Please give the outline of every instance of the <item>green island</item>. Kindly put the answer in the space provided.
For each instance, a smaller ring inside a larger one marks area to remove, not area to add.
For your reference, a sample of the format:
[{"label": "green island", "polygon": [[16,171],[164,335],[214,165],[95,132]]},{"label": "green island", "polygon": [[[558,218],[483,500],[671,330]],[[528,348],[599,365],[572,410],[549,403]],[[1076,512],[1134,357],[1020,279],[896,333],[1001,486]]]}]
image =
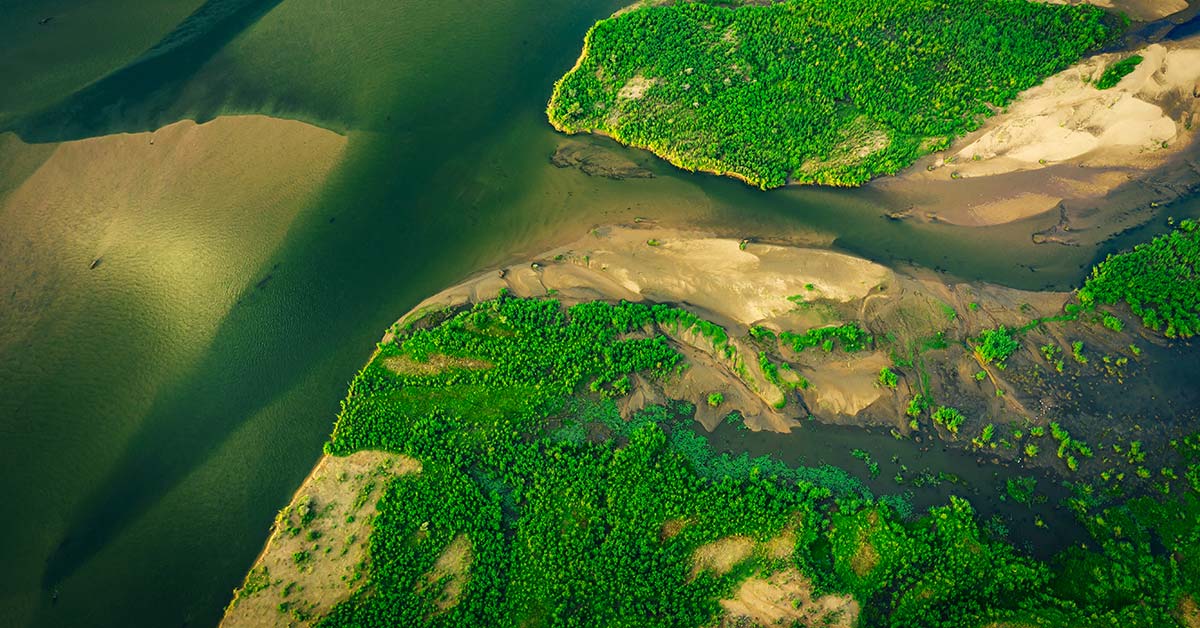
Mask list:
[{"label": "green island", "polygon": [[[949,336],[943,331],[910,343],[899,326],[867,333],[862,326],[913,320],[912,311],[797,331],[721,326],[676,305],[582,299],[569,306],[553,296],[523,297],[508,294],[472,303],[421,310],[395,324],[350,385],[320,467],[279,516],[269,545],[230,604],[223,625],[398,626],[989,626],[1193,626],[1200,598],[1200,436],[1182,424],[1155,445],[1122,439],[1090,444],[1072,434],[1069,420],[967,416],[956,405],[984,395],[962,390],[947,398],[954,377],[938,382],[950,352],[984,369],[966,380],[1019,396],[1045,378],[1075,380],[1092,368],[1104,382],[1122,382],[1129,357],[1080,362],[1070,378],[1049,368],[1063,349],[1052,341],[1039,349],[1029,343],[1049,333],[1138,350],[1130,333],[1105,322],[1122,314],[1101,304],[1126,300],[1148,307],[1146,285],[1182,303],[1145,319],[1148,328],[1184,329],[1197,313],[1199,286],[1189,274],[1164,274],[1139,258],[1168,249],[1191,269],[1200,257],[1188,220],[1151,242],[1107,259],[1058,315]],[[850,453],[870,472],[867,480],[832,466],[788,465],[775,457],[725,453],[692,427],[697,411],[726,412],[743,388],[777,387],[792,410],[813,392],[804,374],[819,382],[822,367],[865,354],[886,354],[886,366],[864,366],[895,426],[911,420],[916,429],[893,436],[1011,457],[1016,466],[998,490],[1016,509],[1048,509],[1047,465],[1067,481],[1062,503],[1082,528],[1082,539],[1041,558],[1019,547],[1001,516],[983,517],[963,492],[924,509],[914,508],[913,491],[948,483],[968,489],[954,474],[898,470],[890,493],[870,489],[884,462],[860,447]],[[932,298],[910,306],[929,312],[935,329],[1001,306],[971,293],[963,312]],[[691,400],[643,396],[655,384],[676,382],[715,365],[724,366],[724,379],[707,380]],[[801,317],[832,304],[818,296],[782,298]],[[560,253],[545,264],[592,271],[592,256]],[[668,252],[679,234],[655,238]],[[540,262],[521,272],[547,272]],[[637,231],[627,240],[645,247]]]},{"label": "green island", "polygon": [[546,113],[560,131],[600,133],[653,152],[681,168],[733,176],[765,189],[793,183],[851,186],[901,170],[922,155],[945,148],[954,139],[978,128],[982,120],[1046,77],[1066,67],[1114,36],[1122,27],[1119,19],[1089,5],[1055,5],[1016,0],[788,0],[781,2],[712,2],[642,3],[595,24],[586,35],[583,52],[575,67],[557,82]]}]

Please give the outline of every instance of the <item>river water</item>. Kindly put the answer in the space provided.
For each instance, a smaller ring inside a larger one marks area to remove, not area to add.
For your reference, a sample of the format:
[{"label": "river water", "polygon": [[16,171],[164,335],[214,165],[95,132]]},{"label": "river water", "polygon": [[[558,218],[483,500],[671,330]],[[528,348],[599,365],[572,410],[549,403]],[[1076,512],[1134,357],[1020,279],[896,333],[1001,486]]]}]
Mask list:
[{"label": "river water", "polygon": [[[228,215],[198,204],[140,217],[106,244],[103,263],[90,270],[87,255],[59,257],[47,243],[25,258],[0,259],[0,267],[53,279],[37,298],[0,300],[0,490],[7,504],[0,522],[0,624],[41,626],[212,626],[260,547],[274,516],[319,456],[347,382],[366,359],[385,327],[424,297],[472,274],[579,237],[594,225],[643,218],[748,237],[821,242],[884,262],[937,268],[959,278],[1030,288],[1071,286],[1102,249],[1031,244],[1029,234],[1055,224],[1054,215],[982,230],[887,220],[888,199],[876,190],[787,189],[764,194],[734,181],[679,172],[640,152],[620,149],[600,137],[579,140],[611,147],[655,172],[653,179],[614,181],[551,166],[547,159],[561,140],[545,123],[543,110],[553,81],[573,64],[588,24],[620,7],[621,1],[363,2],[336,8],[314,1],[212,2],[205,33],[115,83],[98,83],[75,107],[71,125],[53,112],[18,130],[38,142],[148,129],[180,119],[257,112],[308,121],[348,135],[345,155],[322,189],[287,226],[285,235],[250,223],[231,230]],[[177,251],[198,241],[224,252],[181,267]],[[1177,216],[1200,212],[1194,198],[1170,209]],[[1106,245],[1108,249],[1163,228],[1155,225]],[[82,229],[60,248],[91,240]]]}]

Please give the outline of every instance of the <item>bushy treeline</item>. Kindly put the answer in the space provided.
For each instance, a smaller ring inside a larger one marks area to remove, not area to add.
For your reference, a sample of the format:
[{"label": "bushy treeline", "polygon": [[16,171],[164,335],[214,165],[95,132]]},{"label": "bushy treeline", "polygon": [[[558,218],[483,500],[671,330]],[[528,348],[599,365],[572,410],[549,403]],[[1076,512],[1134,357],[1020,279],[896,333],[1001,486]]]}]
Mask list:
[{"label": "bushy treeline", "polygon": [[1100,303],[1113,304],[1125,302],[1148,328],[1164,333],[1169,338],[1188,338],[1200,333],[1200,228],[1195,220],[1182,220],[1175,230],[1135,247],[1130,251],[1108,256],[1106,260],[1095,266],[1092,273],[1078,293],[1080,302],[1087,308]]},{"label": "bushy treeline", "polygon": [[952,139],[977,128],[983,118],[1047,76],[1062,69],[1113,35],[1116,21],[1095,7],[1055,5],[1017,0],[790,0],[773,4],[731,8],[701,1],[641,7],[597,23],[587,34],[581,63],[556,84],[547,112],[552,123],[565,132],[600,131],[626,143],[654,151],[682,168],[736,175],[765,189],[792,182],[856,186],[877,175],[895,173],[923,154],[946,147]]},{"label": "bushy treeline", "polygon": [[[322,626],[712,626],[724,610],[718,603],[751,573],[792,566],[813,580],[818,593],[850,593],[860,602],[863,626],[979,626],[1004,619],[1081,626],[1161,626],[1186,593],[1196,594],[1199,576],[1196,439],[1182,441],[1191,490],[1170,506],[1143,499],[1090,518],[1097,546],[1068,553],[1058,562],[1045,564],[1015,552],[997,525],[980,525],[967,502],[958,499],[917,518],[902,499],[876,498],[855,480],[836,468],[794,469],[769,458],[721,455],[687,427],[690,406],[653,406],[622,420],[612,399],[632,375],[668,377],[681,362],[655,326],[685,327],[719,340],[726,332],[674,307],[592,302],[564,310],[556,301],[502,298],[473,306],[427,328],[407,331],[381,350],[354,380],[327,451],[341,455],[363,448],[383,448],[420,458],[423,472],[393,480],[381,499],[369,545],[368,582],[322,620]],[[771,557],[759,550],[726,574],[696,569],[692,557],[697,547],[734,534],[766,542],[788,529],[795,535],[791,556]],[[449,567],[441,555],[455,542],[466,547]],[[419,363],[446,365],[436,373],[416,368]],[[1166,551],[1150,551],[1150,539],[1160,539]]]}]

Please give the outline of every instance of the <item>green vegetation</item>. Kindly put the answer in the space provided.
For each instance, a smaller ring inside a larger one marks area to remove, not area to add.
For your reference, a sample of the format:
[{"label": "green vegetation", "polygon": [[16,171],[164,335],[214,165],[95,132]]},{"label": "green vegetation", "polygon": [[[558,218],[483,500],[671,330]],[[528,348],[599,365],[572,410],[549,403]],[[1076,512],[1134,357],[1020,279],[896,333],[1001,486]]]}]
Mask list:
[{"label": "green vegetation", "polygon": [[947,430],[953,434],[957,434],[961,425],[965,420],[965,416],[958,410],[952,407],[944,406],[940,406],[933,412],[932,417],[935,422],[946,427]]},{"label": "green vegetation", "polygon": [[1095,83],[1095,87],[1100,90],[1110,89],[1120,82],[1123,78],[1134,71],[1139,64],[1143,61],[1143,57],[1138,55],[1134,55],[1112,64],[1103,72],[1099,80]]},{"label": "green vegetation", "polygon": [[887,388],[894,390],[898,384],[898,375],[888,367],[882,367],[878,375],[878,380],[879,384]]},{"label": "green vegetation", "polygon": [[1094,268],[1092,274],[1079,291],[1079,300],[1085,307],[1126,302],[1147,328],[1164,333],[1169,338],[1189,338],[1200,332],[1200,229],[1194,220],[1182,220],[1174,231],[1134,247],[1131,251],[1110,256]]},{"label": "green vegetation", "polygon": [[843,350],[851,352],[862,350],[874,340],[871,336],[854,323],[844,325],[818,328],[811,329],[802,334],[785,331],[780,333],[779,338],[785,345],[790,347],[793,351],[800,352],[806,348],[819,346],[826,352],[832,351],[839,342]]},{"label": "green vegetation", "polygon": [[1028,505],[1032,504],[1037,485],[1037,478],[1030,476],[1008,478],[1006,481],[1006,488],[1007,496],[1015,502]]},{"label": "green vegetation", "polygon": [[856,186],[877,175],[893,173],[979,126],[980,120],[1050,74],[1059,71],[1114,35],[1102,11],[1088,6],[1061,6],[1015,0],[789,0],[777,3],[730,7],[714,2],[684,2],[638,8],[597,23],[587,34],[580,64],[556,83],[547,112],[552,123],[564,132],[603,132],[625,143],[650,149],[682,168],[732,174],[764,189],[793,182]]},{"label": "green vegetation", "polygon": [[[1173,555],[1192,557],[1200,535],[1198,519],[1166,516],[1172,507],[1196,514],[1196,494],[1180,487],[1200,488],[1200,471],[1157,470],[1161,494],[1178,494],[1184,506],[1141,500],[1136,520],[1126,521],[1120,505],[1088,518],[1096,545],[1077,546],[1051,564],[1020,555],[1007,541],[1001,526],[980,525],[967,501],[957,498],[918,517],[903,498],[875,498],[862,484],[835,467],[791,468],[771,458],[716,453],[705,438],[689,429],[693,407],[676,401],[622,417],[613,398],[630,393],[635,374],[648,379],[671,377],[681,369],[681,358],[663,332],[691,331],[709,340],[719,353],[730,347],[725,330],[676,307],[590,302],[565,310],[554,300],[499,298],[459,311],[435,314],[387,342],[353,381],[326,451],[341,455],[369,447],[401,452],[421,460],[422,473],[397,477],[379,490],[366,485],[355,502],[379,497],[378,514],[369,543],[367,582],[320,621],[321,626],[464,625],[592,626],[714,625],[742,579],[776,569],[794,567],[813,582],[816,592],[854,595],[862,611],[858,626],[949,626],[1044,620],[1052,625],[1161,626],[1178,595],[1200,582],[1195,570],[1175,567]],[[695,568],[692,555],[700,546],[737,534],[764,543],[789,529],[796,534],[793,553],[779,560],[757,551],[725,574]],[[471,551],[462,576],[428,577],[450,544],[465,536]],[[1091,457],[1092,450],[1052,422],[1060,458]],[[1005,487],[1012,500],[1030,505],[1038,500],[1034,478],[1013,478]],[[942,405],[931,413],[934,421],[957,434],[965,419],[957,409]],[[789,345],[804,337],[800,348],[846,339],[836,332],[784,338]],[[919,392],[909,405],[914,418],[933,407],[933,399]],[[1147,456],[1136,441],[1121,451],[1139,466]],[[880,467],[866,450],[853,451],[874,478]],[[914,487],[956,478],[931,474],[911,479]],[[1153,553],[1140,541],[1154,534],[1169,551]],[[973,443],[993,444],[996,428],[988,423]],[[449,366],[437,373],[412,366],[435,360]],[[304,551],[293,559],[306,566],[322,557]],[[1085,514],[1097,502],[1079,498],[1072,507]],[[716,391],[703,398],[712,406],[724,403]],[[1030,426],[1028,436],[1039,438],[1046,430]],[[301,521],[312,507],[296,511]]]},{"label": "green vegetation", "polygon": [[1084,343],[1081,341],[1072,341],[1072,355],[1076,362],[1083,364],[1088,364],[1088,358],[1083,353]]},{"label": "green vegetation", "polygon": [[1002,325],[995,330],[983,330],[977,340],[976,351],[984,363],[994,363],[1002,367],[1004,363],[1019,347],[1019,343],[1013,335],[1012,331]]}]

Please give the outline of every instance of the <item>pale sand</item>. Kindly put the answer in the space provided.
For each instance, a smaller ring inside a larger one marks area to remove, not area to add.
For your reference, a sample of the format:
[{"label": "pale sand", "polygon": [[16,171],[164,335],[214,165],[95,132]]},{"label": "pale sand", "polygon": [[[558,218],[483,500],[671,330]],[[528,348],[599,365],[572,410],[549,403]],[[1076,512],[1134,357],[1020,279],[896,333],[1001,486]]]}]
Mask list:
[{"label": "pale sand", "polygon": [[[250,570],[244,585],[236,591],[220,625],[227,628],[242,626],[305,626],[314,624],[339,602],[346,599],[367,581],[364,565],[377,504],[391,478],[421,472],[420,462],[403,455],[376,451],[360,451],[345,457],[324,455],[288,504],[279,514],[268,542]],[[446,576],[459,574],[454,570],[463,560],[442,562]],[[303,621],[292,615],[291,609],[297,609],[309,618]],[[298,552],[307,552],[308,559],[297,562],[293,556]],[[305,509],[311,512],[311,521],[304,523],[301,515]],[[279,607],[281,602],[289,605],[283,612]],[[358,499],[366,490],[367,499]],[[469,553],[469,546],[459,549]]]},{"label": "pale sand", "polygon": [[1054,175],[1036,182],[1034,188],[1014,188],[1010,191],[985,189],[955,206],[943,207],[924,217],[965,226],[984,226],[1008,223],[1052,211],[1064,200],[1101,197],[1129,181],[1131,176],[1162,166],[1192,145],[1200,113],[1200,36],[1168,44],[1153,44],[1137,52],[1145,61],[1113,88],[1098,91],[1091,82],[1099,78],[1107,66],[1134,53],[1100,54],[1047,79],[1044,83],[1022,93],[1006,111],[987,121],[981,130],[955,143],[945,154],[922,161],[901,176],[878,182],[881,188],[899,192],[941,185],[972,185],[970,180],[1054,167]]},{"label": "pale sand", "polygon": [[801,248],[750,243],[741,251],[737,241],[672,230],[618,227],[598,230],[573,244],[548,252],[537,270],[525,265],[508,268],[503,279],[494,272],[482,275],[427,299],[401,321],[408,321],[431,309],[491,298],[505,287],[517,296],[543,295],[552,288],[570,302],[599,298],[684,303],[714,314],[718,319],[749,325],[787,314],[796,305],[787,298],[849,302],[867,296],[871,291],[895,278],[893,271],[865,259],[821,249]]},{"label": "pale sand", "polygon": [[1044,2],[1052,4],[1068,4],[1072,5],[1085,4],[1091,4],[1103,8],[1124,13],[1134,20],[1141,21],[1151,21],[1164,18],[1188,8],[1187,0],[1032,0],[1036,2]]},{"label": "pale sand", "polygon": [[856,625],[860,609],[856,600],[848,595],[827,595],[814,597],[812,583],[794,568],[789,567],[766,576],[756,576],[743,581],[734,592],[733,598],[719,601],[727,615],[721,620],[720,626],[744,626],[748,623],[759,626],[792,626],[849,628]]},{"label": "pale sand", "polygon": [[806,376],[812,385],[813,393],[808,398],[814,408],[829,414],[856,415],[879,399],[885,390],[877,384],[878,373],[882,367],[891,365],[891,361],[884,353],[846,353],[836,361],[828,361],[813,369],[805,370]]},{"label": "pale sand", "polygon": [[693,551],[692,560],[693,564],[692,577],[694,578],[703,571],[710,571],[718,576],[726,574],[743,561],[750,557],[756,545],[755,541],[749,537],[737,535],[721,538],[698,547]]}]

